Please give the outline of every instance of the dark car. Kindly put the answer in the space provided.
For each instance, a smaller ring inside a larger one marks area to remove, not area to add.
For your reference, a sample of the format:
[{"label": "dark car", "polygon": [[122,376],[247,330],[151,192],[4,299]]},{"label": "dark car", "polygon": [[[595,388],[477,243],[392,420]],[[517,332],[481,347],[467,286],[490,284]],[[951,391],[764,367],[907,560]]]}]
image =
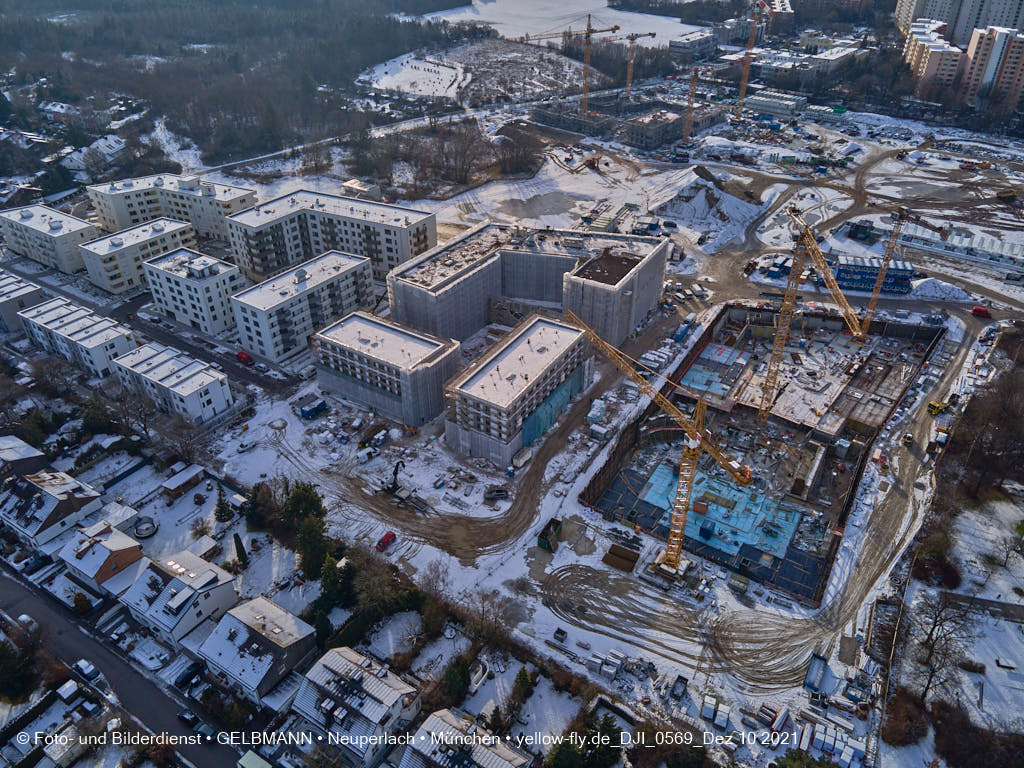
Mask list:
[{"label": "dark car", "polygon": [[189,664],[174,678],[174,686],[180,689],[190,682],[194,677],[200,673],[203,668],[203,663],[194,661]]},{"label": "dark car", "polygon": [[187,709],[178,710],[177,718],[184,723],[193,727],[199,723],[199,716],[191,710]]},{"label": "dark car", "polygon": [[216,729],[212,726],[203,722],[199,722],[198,724],[193,726],[193,731],[198,735],[209,739],[213,739],[217,733]]}]

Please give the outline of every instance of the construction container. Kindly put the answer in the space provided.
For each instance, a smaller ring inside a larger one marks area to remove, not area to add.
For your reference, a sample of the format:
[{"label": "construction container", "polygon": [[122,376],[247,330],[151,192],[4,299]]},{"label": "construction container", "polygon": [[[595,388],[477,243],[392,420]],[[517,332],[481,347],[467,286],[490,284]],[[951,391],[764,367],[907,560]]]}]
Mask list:
[{"label": "construction container", "polygon": [[713,721],[714,719],[717,708],[717,702],[713,697],[705,696],[702,703],[701,712],[701,718],[708,721]]},{"label": "construction container", "polygon": [[558,541],[562,528],[562,521],[557,518],[551,518],[538,535],[538,546],[541,548],[551,552],[557,551]]}]

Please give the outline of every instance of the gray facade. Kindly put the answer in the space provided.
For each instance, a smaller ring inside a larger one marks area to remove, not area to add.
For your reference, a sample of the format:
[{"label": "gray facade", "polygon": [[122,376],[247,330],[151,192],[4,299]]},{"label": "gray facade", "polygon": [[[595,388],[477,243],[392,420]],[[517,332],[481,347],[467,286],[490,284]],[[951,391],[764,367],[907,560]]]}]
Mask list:
[{"label": "gray facade", "polygon": [[364,312],[355,312],[316,334],[314,340],[319,382],[324,389],[370,408],[388,418],[416,428],[442,412],[444,383],[455,375],[461,365],[461,347],[458,342],[424,335]]},{"label": "gray facade", "polygon": [[[392,317],[400,323],[443,337],[465,340],[487,325],[491,302],[507,298],[532,303],[540,309],[573,309],[586,322],[615,330],[615,344],[622,340],[658,303],[665,266],[673,246],[668,239],[563,230],[530,230],[494,224],[481,224],[389,273],[387,281]],[[613,285],[598,285],[590,296],[590,264],[610,253],[636,263]],[[614,317],[590,316],[592,306],[607,314],[614,309]],[[567,301],[567,287],[573,290],[571,303]],[[569,277],[582,273],[579,281],[570,282]]]}]

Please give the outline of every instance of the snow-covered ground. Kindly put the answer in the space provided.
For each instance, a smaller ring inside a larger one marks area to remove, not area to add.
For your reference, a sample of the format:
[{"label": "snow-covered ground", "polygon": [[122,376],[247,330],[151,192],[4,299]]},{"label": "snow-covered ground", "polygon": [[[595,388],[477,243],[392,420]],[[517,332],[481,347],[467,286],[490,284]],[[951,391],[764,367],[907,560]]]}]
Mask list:
[{"label": "snow-covered ground", "polygon": [[374,88],[436,98],[441,97],[455,99],[467,78],[466,70],[460,63],[434,56],[409,53],[379,64],[363,75],[363,79]]},{"label": "snow-covered ground", "polygon": [[414,661],[411,668],[413,673],[420,679],[439,680],[448,664],[458,655],[467,651],[471,646],[471,640],[457,627],[451,624],[446,627],[443,635],[432,640],[425,645]]},{"label": "snow-covered ground", "polygon": [[606,28],[615,25],[619,27],[618,34],[655,32],[656,38],[639,38],[636,43],[649,47],[666,46],[671,39],[697,29],[663,16],[615,10],[608,8],[604,0],[565,0],[555,4],[547,0],[473,0],[472,4],[430,14],[423,17],[429,21],[472,22],[492,25],[504,37],[513,38],[550,32],[556,32],[569,28],[576,30],[586,29],[587,14],[592,14],[594,27]]},{"label": "snow-covered ground", "polygon": [[[551,738],[562,734],[582,706],[582,702],[563,692],[556,691],[550,679],[542,676],[538,680],[532,693],[523,706],[517,722],[511,730],[513,740],[524,740],[538,737],[542,740]],[[527,746],[533,752],[546,753],[547,749],[543,746],[543,742],[540,744]]]},{"label": "snow-covered ground", "polygon": [[415,611],[405,611],[390,616],[372,630],[362,645],[378,658],[385,660],[397,653],[403,653],[411,651],[416,637],[421,631],[422,625],[422,619],[419,613]]},{"label": "snow-covered ground", "polygon": [[1017,535],[1014,529],[1024,518],[1024,500],[1015,497],[985,502],[979,507],[965,507],[954,521],[954,541],[953,556],[961,568],[964,580],[959,591],[988,599],[1020,603],[1024,595],[1024,557],[1016,552],[1006,553],[1007,542],[1013,542]]},{"label": "snow-covered ground", "polygon": [[184,173],[204,169],[201,157],[201,151],[190,139],[178,136],[168,129],[165,117],[155,121],[153,132],[142,137],[144,141],[156,143],[164,152],[168,159],[181,164]]}]

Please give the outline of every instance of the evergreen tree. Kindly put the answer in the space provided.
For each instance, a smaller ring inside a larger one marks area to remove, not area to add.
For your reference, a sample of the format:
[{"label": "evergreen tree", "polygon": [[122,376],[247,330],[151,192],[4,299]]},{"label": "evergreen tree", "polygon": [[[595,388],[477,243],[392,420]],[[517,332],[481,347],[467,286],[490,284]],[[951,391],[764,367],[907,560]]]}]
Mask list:
[{"label": "evergreen tree", "polygon": [[496,703],[491,712],[488,721],[488,729],[494,734],[500,735],[504,729],[504,725],[501,712],[500,704]]},{"label": "evergreen tree", "polygon": [[217,499],[215,510],[215,519],[219,522],[227,522],[231,520],[233,515],[230,505],[228,503],[223,491],[223,487],[218,484]]},{"label": "evergreen tree", "polygon": [[234,542],[236,553],[236,559],[243,569],[247,567],[249,563],[248,556],[241,538],[239,534],[235,532],[234,537]]},{"label": "evergreen tree", "polygon": [[333,630],[325,610],[321,607],[316,613],[314,622],[317,644],[322,649],[326,648],[326,645],[329,640]]}]

